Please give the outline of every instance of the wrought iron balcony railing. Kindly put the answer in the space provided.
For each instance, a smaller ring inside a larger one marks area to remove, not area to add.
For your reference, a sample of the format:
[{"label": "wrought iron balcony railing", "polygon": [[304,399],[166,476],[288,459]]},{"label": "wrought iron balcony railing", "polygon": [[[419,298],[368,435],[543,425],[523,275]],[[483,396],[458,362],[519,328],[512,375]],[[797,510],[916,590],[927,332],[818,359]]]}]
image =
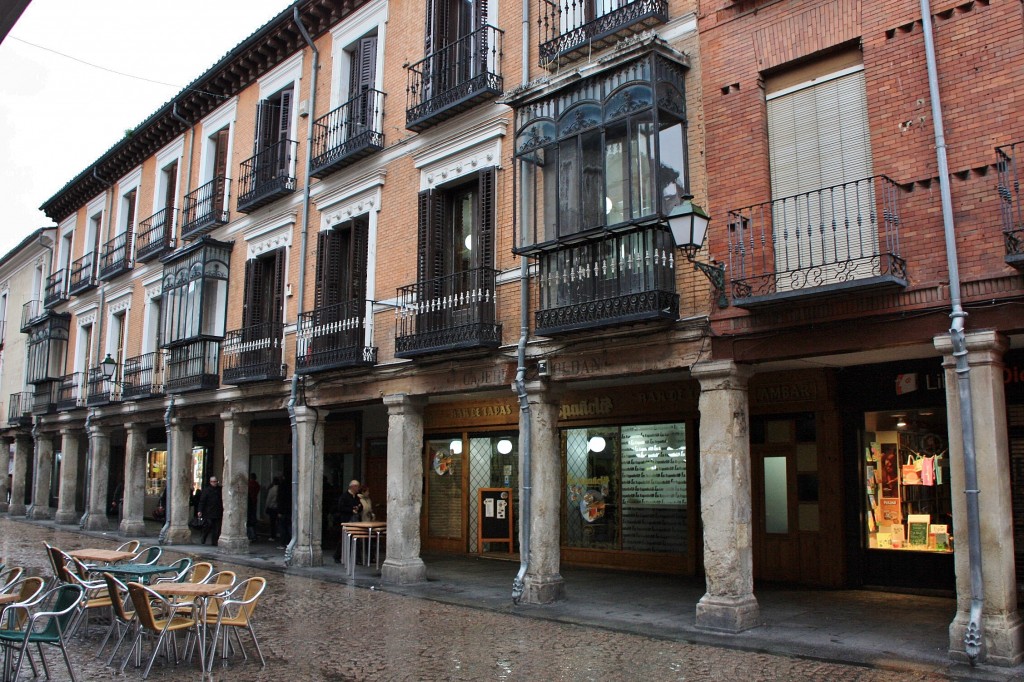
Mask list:
[{"label": "wrought iron balcony railing", "polygon": [[671,234],[662,227],[649,227],[638,231],[607,236],[602,240],[567,246],[540,256],[539,294],[540,300],[535,320],[537,334],[550,335],[634,323],[679,319],[679,300],[675,285],[675,249]]},{"label": "wrought iron balcony railing", "polygon": [[68,411],[83,407],[85,404],[83,387],[85,382],[85,375],[82,371],[63,376],[60,380],[58,387],[57,402],[56,407],[57,411]]},{"label": "wrought iron balcony railing", "polygon": [[496,270],[488,268],[478,268],[419,282],[399,289],[396,326],[395,357],[407,358],[460,349],[483,348],[497,348],[501,342],[501,325],[496,322],[495,284]]},{"label": "wrought iron balcony railing", "polygon": [[131,260],[132,238],[134,233],[129,229],[106,243],[102,250],[99,268],[99,280],[109,280],[132,269],[133,265]]},{"label": "wrought iron balcony railing", "polygon": [[407,129],[418,132],[430,126],[450,118],[484,100],[493,98],[504,92],[501,66],[503,31],[491,26],[484,26],[429,54],[422,60],[407,68]]},{"label": "wrought iron balcony railing", "polygon": [[311,173],[313,177],[322,178],[384,148],[384,136],[382,128],[384,93],[370,88],[316,120],[313,125],[313,135]]},{"label": "wrought iron balcony railing", "polygon": [[88,373],[86,405],[91,406],[98,406],[121,401],[121,377],[116,374],[110,379],[104,378],[102,366],[97,366],[89,369]]},{"label": "wrought iron balcony railing", "polygon": [[48,312],[44,306],[42,301],[36,300],[30,300],[23,304],[22,310],[20,331],[23,333],[29,333],[34,325],[43,319]]},{"label": "wrought iron balcony railing", "polygon": [[296,179],[293,174],[296,149],[296,142],[291,140],[282,140],[261,151],[254,156],[242,162],[240,170],[238,203],[237,208],[238,212],[248,213],[291,193],[296,189]]},{"label": "wrought iron balcony railing", "polygon": [[907,285],[906,262],[900,254],[900,187],[887,176],[876,176],[774,200],[729,212],[729,270],[733,305],[748,308],[840,292],[903,287]]},{"label": "wrought iron balcony railing", "polygon": [[35,389],[32,399],[32,413],[35,415],[44,415],[56,412],[57,406],[58,392],[60,381],[59,379],[52,380],[35,384]]},{"label": "wrought iron balcony railing", "polygon": [[224,176],[218,176],[185,196],[181,234],[183,240],[191,240],[199,237],[216,227],[228,223],[229,215],[227,200],[229,195],[230,179]]},{"label": "wrought iron balcony railing", "polygon": [[662,0],[538,0],[538,20],[540,27],[539,57],[541,67],[553,67],[588,53],[614,44],[622,39],[668,21],[668,1]]},{"label": "wrought iron balcony railing", "polygon": [[60,269],[48,276],[46,281],[43,301],[43,305],[48,308],[53,306],[61,302],[68,300],[66,281],[66,269]]},{"label": "wrought iron balcony railing", "polygon": [[123,366],[124,383],[122,390],[122,400],[134,400],[160,396],[164,395],[164,371],[166,360],[166,350],[159,350],[138,356],[126,359]]},{"label": "wrought iron balcony railing", "polygon": [[174,228],[177,210],[172,208],[165,208],[140,222],[135,245],[135,259],[139,262],[147,262],[170,252],[175,247]]},{"label": "wrought iron balcony railing", "polygon": [[220,341],[203,339],[170,348],[167,352],[165,378],[165,393],[179,393],[198,390],[218,388],[220,383],[219,369]]},{"label": "wrought iron balcony railing", "polygon": [[365,345],[366,302],[362,300],[353,300],[335,305],[304,312],[299,315],[297,327],[296,373],[310,373],[330,369],[374,365],[377,357],[377,348]]},{"label": "wrought iron balcony railing", "polygon": [[1018,269],[1024,270],[1024,207],[1021,195],[1021,179],[1016,157],[1016,151],[1024,151],[1024,140],[996,148],[998,177],[998,188],[1004,237],[1006,263]]},{"label": "wrought iron balcony railing", "polygon": [[8,427],[29,426],[32,424],[32,406],[34,398],[34,394],[30,392],[11,393],[8,405]]},{"label": "wrought iron balcony railing", "polygon": [[67,291],[69,296],[73,295],[77,295],[89,290],[97,285],[97,280],[95,274],[95,254],[91,252],[74,261],[71,265]]},{"label": "wrought iron balcony railing", "polygon": [[284,379],[285,369],[283,363],[283,325],[279,323],[263,323],[227,332],[223,344],[223,383],[228,384],[235,384]]}]

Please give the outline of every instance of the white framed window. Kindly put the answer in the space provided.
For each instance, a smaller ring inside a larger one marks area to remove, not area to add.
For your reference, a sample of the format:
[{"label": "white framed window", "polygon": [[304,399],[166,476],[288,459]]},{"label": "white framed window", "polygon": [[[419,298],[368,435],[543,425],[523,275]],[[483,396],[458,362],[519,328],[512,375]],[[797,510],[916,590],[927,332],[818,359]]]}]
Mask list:
[{"label": "white framed window", "polygon": [[385,29],[388,16],[388,4],[382,0],[374,0],[332,29],[332,71],[334,78],[332,83],[330,104],[332,110],[352,99],[354,88],[383,90],[384,52]]}]

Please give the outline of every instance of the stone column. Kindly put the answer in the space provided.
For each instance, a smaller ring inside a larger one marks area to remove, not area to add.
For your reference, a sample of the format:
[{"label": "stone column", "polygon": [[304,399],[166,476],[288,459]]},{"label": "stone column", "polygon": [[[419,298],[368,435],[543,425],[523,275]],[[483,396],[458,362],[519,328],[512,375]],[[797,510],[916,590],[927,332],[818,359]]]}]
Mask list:
[{"label": "stone column", "polygon": [[[1017,607],[1009,454],[1003,369],[1003,355],[1007,347],[1007,339],[993,330],[966,333],[978,480],[984,593],[981,660],[992,665],[1015,666],[1024,660],[1024,629]],[[951,658],[967,662],[964,637],[969,621],[971,594],[965,474],[960,404],[951,339],[944,333],[934,338],[935,347],[944,354],[953,520],[955,532],[954,557],[957,591],[957,613],[949,628]]]},{"label": "stone column", "polygon": [[405,394],[385,395],[383,401],[388,410],[387,475],[387,510],[388,514],[387,557],[382,566],[382,582],[400,584],[426,581],[426,568],[420,556],[421,541],[420,532],[420,521],[423,496],[423,409],[427,400],[421,397],[412,397]]},{"label": "stone column", "polygon": [[56,523],[66,525],[77,524],[81,518],[76,506],[76,499],[78,495],[78,480],[81,458],[81,442],[80,431],[76,429],[66,428],[61,431],[62,443],[62,454],[59,485],[58,506],[55,517]]},{"label": "stone column", "polygon": [[[523,603],[541,604],[550,603],[564,597],[564,581],[560,573],[560,541],[562,473],[561,442],[557,428],[559,409],[558,396],[539,381],[529,383],[526,387],[530,407],[531,467],[531,518],[522,521],[530,524],[529,562],[524,582]],[[524,415],[520,412],[520,432],[525,433]],[[520,472],[523,471],[523,452],[520,448]]]},{"label": "stone column", "polygon": [[222,476],[224,507],[221,533],[218,544],[227,551],[245,553],[249,551],[249,541],[246,528],[248,495],[248,478],[250,459],[249,415],[227,411],[221,414],[224,431],[224,460]]},{"label": "stone column", "polygon": [[132,422],[125,426],[127,431],[124,465],[124,477],[122,515],[119,528],[122,535],[129,536],[137,536],[145,534],[144,511],[146,480],[147,434],[148,424]]},{"label": "stone column", "polygon": [[8,512],[8,495],[10,494],[8,474],[10,469],[10,446],[13,440],[7,437],[0,439],[0,512]]},{"label": "stone column", "polygon": [[190,504],[192,477],[193,424],[191,420],[175,418],[171,423],[169,449],[168,454],[169,460],[167,476],[168,494],[167,524],[160,538],[163,544],[192,544],[192,532],[188,525],[191,513]]},{"label": "stone column", "polygon": [[89,486],[85,529],[90,530],[107,530],[109,526],[106,515],[109,471],[110,463],[110,438],[106,427],[100,424],[90,424],[89,431],[91,458],[89,476]]},{"label": "stone column", "polygon": [[296,407],[297,447],[296,453],[298,466],[297,493],[293,502],[295,507],[293,514],[295,533],[294,545],[288,563],[292,566],[318,566],[323,564],[321,539],[322,535],[323,472],[324,428],[315,411],[307,407]]},{"label": "stone column", "polygon": [[696,364],[690,372],[700,383],[699,411],[701,416],[699,439],[701,498],[701,513],[704,536],[704,559],[707,590],[696,607],[696,624],[700,627],[731,632],[738,632],[760,625],[759,605],[753,593],[753,562],[748,400],[747,388],[750,371],[728,360]]},{"label": "stone column", "polygon": [[32,504],[27,511],[29,517],[35,519],[49,519],[53,517],[53,510],[50,506],[50,495],[54,457],[53,434],[47,433],[34,429],[33,434],[35,460],[33,470]]},{"label": "stone column", "polygon": [[27,481],[28,459],[31,455],[32,445],[31,435],[20,433],[15,436],[15,447],[11,486],[11,497],[8,512],[12,516],[24,516],[27,510],[25,502],[25,496]]}]

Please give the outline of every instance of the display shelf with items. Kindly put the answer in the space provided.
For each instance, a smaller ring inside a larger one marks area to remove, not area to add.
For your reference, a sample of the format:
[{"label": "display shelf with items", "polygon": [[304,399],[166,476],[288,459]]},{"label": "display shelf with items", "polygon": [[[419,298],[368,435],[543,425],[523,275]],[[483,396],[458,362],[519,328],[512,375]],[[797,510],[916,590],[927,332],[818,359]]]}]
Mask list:
[{"label": "display shelf with items", "polygon": [[865,529],[868,549],[932,552],[951,552],[953,545],[948,446],[944,409],[937,408],[898,412],[870,412],[865,414],[863,479],[866,499]]}]

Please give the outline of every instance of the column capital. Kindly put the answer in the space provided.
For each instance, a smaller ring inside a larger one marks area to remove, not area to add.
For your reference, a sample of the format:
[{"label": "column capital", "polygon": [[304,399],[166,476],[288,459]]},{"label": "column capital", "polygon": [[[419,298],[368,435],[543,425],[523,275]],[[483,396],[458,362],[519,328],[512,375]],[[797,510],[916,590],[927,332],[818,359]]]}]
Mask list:
[{"label": "column capital", "polygon": [[104,425],[99,423],[91,423],[88,429],[90,438],[109,438],[108,428]]},{"label": "column capital", "polygon": [[[988,351],[998,353],[1000,357],[1004,354],[1008,347],[1008,340],[1004,335],[995,330],[974,330],[965,332],[965,340],[968,353],[975,353]],[[933,337],[934,347],[944,355],[949,356],[953,353],[952,341],[948,332]]]},{"label": "column capital", "polygon": [[17,432],[14,437],[15,445],[21,445],[25,447],[31,447],[34,441],[32,434],[27,432]]},{"label": "column capital", "polygon": [[84,426],[77,426],[65,425],[61,427],[59,432],[62,438],[73,437],[80,435],[84,432]]},{"label": "column capital", "polygon": [[150,425],[146,423],[132,421],[126,424],[125,427],[126,431],[130,433],[133,432],[137,434],[140,433],[144,436],[149,429]]},{"label": "column capital", "polygon": [[[524,382],[524,388],[531,403],[540,402],[559,402],[565,391],[563,386],[552,383],[545,379],[536,379]],[[518,397],[513,388],[513,395]]]},{"label": "column capital", "polygon": [[327,412],[324,410],[318,410],[308,406],[297,406],[294,408],[295,418],[297,423],[307,423],[321,421],[323,417],[320,412]]},{"label": "column capital", "polygon": [[691,375],[700,382],[702,391],[720,389],[739,390],[746,390],[747,384],[754,372],[752,367],[745,365],[739,365],[730,360],[713,361],[696,363],[691,368]]},{"label": "column capital", "polygon": [[239,426],[247,426],[251,421],[252,417],[251,413],[232,410],[228,410],[220,413],[219,417],[225,425],[233,423],[237,424]]},{"label": "column capital", "polygon": [[425,396],[415,396],[403,393],[383,395],[383,403],[388,409],[389,414],[397,414],[409,411],[420,411],[425,407],[427,400]]}]

